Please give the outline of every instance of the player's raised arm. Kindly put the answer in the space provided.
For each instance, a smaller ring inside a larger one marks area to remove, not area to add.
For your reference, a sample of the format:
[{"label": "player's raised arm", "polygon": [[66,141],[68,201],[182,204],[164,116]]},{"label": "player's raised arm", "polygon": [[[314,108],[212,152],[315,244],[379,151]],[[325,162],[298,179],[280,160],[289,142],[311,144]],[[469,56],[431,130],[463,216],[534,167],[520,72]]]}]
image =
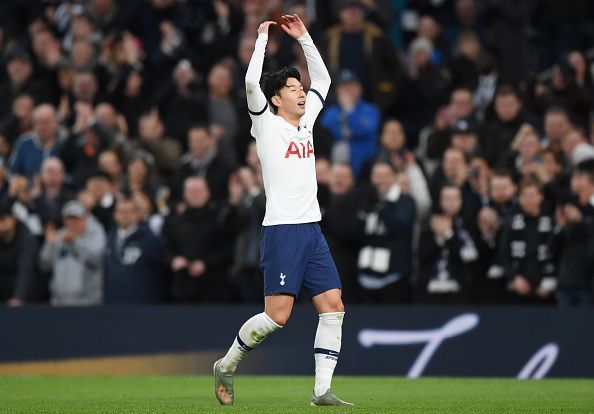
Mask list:
[{"label": "player's raised arm", "polygon": [[253,54],[248,67],[245,78],[246,86],[246,93],[248,106],[248,110],[252,118],[263,114],[267,107],[267,101],[262,91],[261,91],[259,82],[261,77],[266,45],[267,46],[269,26],[276,23],[272,21],[265,21],[258,27],[258,36]]},{"label": "player's raised arm", "polygon": [[303,49],[306,58],[308,70],[311,80],[310,92],[314,93],[320,99],[314,105],[315,99],[308,99],[306,112],[315,111],[314,117],[321,110],[330,87],[331,82],[331,78],[320,54],[312,39],[300,18],[296,14],[283,16],[283,22],[281,26],[287,34],[299,41]]}]

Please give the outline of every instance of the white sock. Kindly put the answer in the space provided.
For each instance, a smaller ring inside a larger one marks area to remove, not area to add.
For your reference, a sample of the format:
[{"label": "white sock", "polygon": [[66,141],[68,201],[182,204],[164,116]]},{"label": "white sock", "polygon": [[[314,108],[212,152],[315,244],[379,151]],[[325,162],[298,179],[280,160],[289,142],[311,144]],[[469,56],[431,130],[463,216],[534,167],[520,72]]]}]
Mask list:
[{"label": "white sock", "polygon": [[262,313],[255,315],[244,323],[244,325],[240,328],[239,333],[220,364],[221,370],[227,372],[234,372],[238,364],[252,349],[256,347],[271,333],[283,327],[275,323],[266,313]]},{"label": "white sock", "polygon": [[342,325],[344,317],[344,312],[334,312],[330,313],[324,313],[319,315],[319,321],[314,344],[315,372],[315,379],[314,394],[317,396],[323,395],[331,386],[331,382],[334,370],[336,366],[341,347]]}]

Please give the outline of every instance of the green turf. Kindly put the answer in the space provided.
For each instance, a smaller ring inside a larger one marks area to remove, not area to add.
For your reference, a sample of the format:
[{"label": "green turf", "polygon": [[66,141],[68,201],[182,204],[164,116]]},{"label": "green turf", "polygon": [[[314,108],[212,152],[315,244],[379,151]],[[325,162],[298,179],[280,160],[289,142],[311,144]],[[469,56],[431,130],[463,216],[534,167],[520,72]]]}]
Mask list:
[{"label": "green turf", "polygon": [[594,380],[562,380],[520,381],[508,379],[466,379],[434,378],[411,380],[392,377],[339,377],[334,379],[333,388],[340,397],[357,405],[353,408],[308,407],[312,381],[310,377],[259,377],[237,376],[236,381],[236,405],[232,407],[220,407],[214,397],[211,377],[64,377],[0,376],[0,413],[157,413],[161,414],[176,413],[308,413],[318,411],[340,413],[574,413],[594,413]]}]

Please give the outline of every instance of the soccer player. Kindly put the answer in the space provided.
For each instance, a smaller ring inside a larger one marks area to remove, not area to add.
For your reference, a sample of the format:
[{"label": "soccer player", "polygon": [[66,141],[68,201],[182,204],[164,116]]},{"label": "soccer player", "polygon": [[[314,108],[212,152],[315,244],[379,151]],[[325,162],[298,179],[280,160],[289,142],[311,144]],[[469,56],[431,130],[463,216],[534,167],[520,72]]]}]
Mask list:
[{"label": "soccer player", "polygon": [[340,351],[344,308],[341,298],[341,284],[337,270],[319,226],[321,215],[318,203],[314,149],[312,131],[315,120],[322,108],[331,83],[330,77],[321,57],[303,23],[297,15],[283,15],[281,28],[300,43],[304,51],[311,80],[311,87],[306,95],[296,68],[285,68],[277,72],[261,75],[269,28],[276,22],[266,21],[259,26],[257,42],[245,77],[248,107],[252,122],[251,134],[256,138],[257,150],[261,163],[266,195],[266,211],[261,234],[261,265],[264,276],[265,310],[245,322],[226,355],[214,363],[215,393],[221,405],[232,405],[234,401],[233,375],[238,363],[270,334],[283,327],[289,318],[295,299],[301,290],[308,295],[320,316],[314,344],[315,369],[316,373],[311,405],[349,406],[353,404],[342,401],[331,392],[331,381]]}]

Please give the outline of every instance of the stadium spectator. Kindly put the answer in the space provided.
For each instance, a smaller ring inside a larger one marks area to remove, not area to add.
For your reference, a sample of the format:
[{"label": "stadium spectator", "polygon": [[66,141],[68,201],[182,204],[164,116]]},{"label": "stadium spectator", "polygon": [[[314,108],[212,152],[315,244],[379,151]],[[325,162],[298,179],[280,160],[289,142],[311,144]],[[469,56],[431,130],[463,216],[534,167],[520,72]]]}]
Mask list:
[{"label": "stadium spectator", "polygon": [[123,197],[118,199],[114,213],[114,220],[116,224],[109,233],[107,237],[105,272],[105,304],[146,304],[162,302],[165,290],[164,261],[162,243],[146,224],[142,223],[139,209],[133,199]]},{"label": "stadium spectator", "polygon": [[86,208],[101,224],[106,232],[113,226],[113,212],[115,205],[117,191],[114,187],[110,175],[102,171],[92,171],[87,178],[84,190],[78,194],[78,199],[84,204]]},{"label": "stadium spectator", "polygon": [[40,253],[41,270],[52,271],[52,277],[50,283],[51,304],[58,306],[79,306],[98,305],[102,303],[103,293],[103,269],[105,242],[105,234],[101,226],[93,216],[89,215],[83,204],[78,201],[70,201],[63,207],[62,214],[65,226],[59,230],[52,226],[48,226],[45,233],[45,242]]},{"label": "stadium spectator", "polygon": [[338,103],[325,109],[321,116],[321,125],[330,130],[334,136],[335,140],[331,157],[332,162],[346,162],[351,164],[355,177],[358,177],[364,161],[375,154],[380,124],[380,113],[377,106],[362,99],[362,85],[354,72],[345,69],[340,71],[337,77],[337,89],[336,93]]},{"label": "stadium spectator", "polygon": [[566,110],[561,107],[555,106],[557,107],[550,107],[546,112],[544,118],[544,127],[545,135],[542,143],[545,148],[548,148],[557,153],[563,156],[562,143],[563,135],[571,128],[571,124],[569,116]]},{"label": "stadium spectator", "polygon": [[48,104],[41,104],[34,109],[33,114],[33,131],[22,135],[17,141],[14,146],[10,160],[10,169],[11,173],[31,177],[39,173],[43,160],[51,156],[58,156],[61,146],[65,138],[65,131],[61,129],[56,118],[56,113],[54,107]]},{"label": "stadium spectator", "polygon": [[524,303],[546,303],[552,301],[554,292],[557,287],[557,275],[555,246],[557,229],[553,213],[543,204],[544,196],[539,182],[535,178],[527,177],[520,183],[518,193],[519,204],[502,230],[499,247],[502,251],[501,255],[504,271],[512,290],[510,296],[511,302]]},{"label": "stadium spectator", "polygon": [[419,243],[419,272],[418,297],[421,302],[432,303],[466,303],[476,300],[479,293],[482,280],[480,257],[481,249],[476,224],[464,213],[462,192],[459,186],[451,184],[445,184],[441,189],[439,195],[439,205],[427,224],[421,232]]},{"label": "stadium spectator", "polygon": [[557,222],[561,229],[561,248],[559,264],[559,289],[555,295],[560,306],[570,306],[575,305],[582,306],[590,304],[594,298],[594,264],[593,260],[594,244],[594,160],[587,160],[577,165],[571,180],[571,188],[577,199],[573,202],[569,202],[559,206],[556,214]]},{"label": "stadium spectator", "polygon": [[74,198],[74,194],[65,186],[65,172],[64,167],[60,159],[56,157],[50,157],[44,161],[42,165],[40,178],[41,184],[40,192],[34,200],[38,212],[44,229],[50,224],[58,228],[63,225],[61,213],[64,204]]},{"label": "stadium spectator", "polygon": [[322,211],[322,217],[321,228],[326,239],[331,253],[341,278],[342,286],[342,296],[344,300],[352,303],[360,301],[359,285],[357,279],[357,257],[359,253],[360,245],[361,224],[357,214],[361,203],[354,185],[354,179],[352,169],[348,163],[336,163],[331,166],[329,177],[329,197],[327,203],[321,207]]},{"label": "stadium spectator", "polygon": [[345,69],[350,70],[360,80],[362,88],[362,95],[366,101],[373,102],[384,112],[392,108],[395,104],[402,71],[396,54],[388,38],[379,27],[365,20],[365,6],[358,0],[342,2],[339,13],[340,23],[327,29],[323,40],[325,44],[321,51],[327,62],[329,73],[336,73],[340,70]]},{"label": "stadium spectator", "polygon": [[366,206],[361,249],[359,253],[358,264],[358,279],[361,289],[361,300],[366,303],[405,303],[411,300],[412,250],[413,227],[416,215],[416,207],[413,198],[403,192],[401,187],[396,183],[396,172],[394,166],[386,162],[379,162],[372,168],[371,179],[375,192],[373,202]]},{"label": "stadium spectator", "polygon": [[5,303],[9,306],[21,306],[30,300],[37,280],[36,272],[37,258],[37,244],[35,239],[24,224],[16,219],[12,213],[10,206],[5,203],[0,203],[0,303]]},{"label": "stadium spectator", "polygon": [[202,125],[198,124],[191,127],[188,133],[188,145],[189,151],[181,158],[179,167],[177,172],[176,187],[178,197],[181,192],[185,179],[190,176],[197,176],[204,177],[208,184],[209,189],[212,188],[211,195],[214,201],[220,202],[226,200],[228,195],[228,188],[227,184],[230,176],[233,170],[233,166],[226,162],[217,149],[215,139],[206,125]]},{"label": "stadium spectator", "polygon": [[34,77],[34,68],[31,60],[31,56],[24,50],[15,49],[7,55],[4,61],[8,78],[0,87],[0,118],[3,118],[9,114],[13,105],[14,100],[20,95],[25,94],[32,96],[36,102],[42,103],[47,97],[43,84]]},{"label": "stadium spectator", "polygon": [[184,211],[170,218],[163,229],[166,251],[166,262],[173,274],[171,289],[171,295],[176,302],[212,303],[222,300],[227,282],[227,271],[231,262],[234,231],[239,230],[237,210],[234,206],[214,203],[211,199],[209,187],[205,178],[191,176],[184,181]]},{"label": "stadium spectator", "polygon": [[20,135],[27,133],[33,128],[32,115],[35,104],[34,98],[30,94],[22,93],[14,98],[11,112],[6,116],[0,120],[0,133],[3,137],[1,140],[6,147],[4,149],[0,148],[0,156],[7,158],[13,144]]},{"label": "stadium spectator", "polygon": [[133,194],[137,192],[145,192],[154,196],[156,193],[157,189],[154,184],[154,175],[153,173],[155,161],[153,156],[148,152],[144,150],[136,150],[129,159],[126,168],[126,174],[120,191],[125,194]]}]

